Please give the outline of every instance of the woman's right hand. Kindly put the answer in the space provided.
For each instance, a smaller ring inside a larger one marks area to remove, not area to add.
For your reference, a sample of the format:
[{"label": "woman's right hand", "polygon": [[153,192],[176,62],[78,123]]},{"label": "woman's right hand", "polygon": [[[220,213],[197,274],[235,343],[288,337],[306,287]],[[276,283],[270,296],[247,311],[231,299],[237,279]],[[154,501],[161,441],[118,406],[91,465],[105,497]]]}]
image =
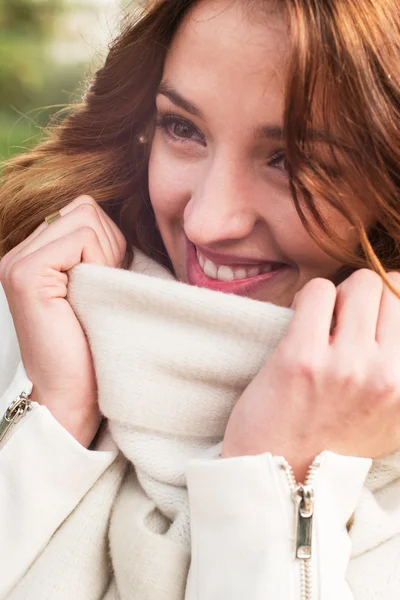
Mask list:
[{"label": "woman's right hand", "polygon": [[62,217],[50,225],[44,222],[24,241],[7,254],[0,262],[0,281],[4,288],[17,333],[23,362],[28,376],[33,384],[32,400],[46,406],[57,420],[85,447],[89,446],[99,426],[101,418],[98,407],[95,376],[90,350],[84,333],[67,299],[68,278],[67,271],[81,262],[116,267],[121,265],[126,249],[126,243],[121,231],[90,196],[80,196],[60,211]]}]

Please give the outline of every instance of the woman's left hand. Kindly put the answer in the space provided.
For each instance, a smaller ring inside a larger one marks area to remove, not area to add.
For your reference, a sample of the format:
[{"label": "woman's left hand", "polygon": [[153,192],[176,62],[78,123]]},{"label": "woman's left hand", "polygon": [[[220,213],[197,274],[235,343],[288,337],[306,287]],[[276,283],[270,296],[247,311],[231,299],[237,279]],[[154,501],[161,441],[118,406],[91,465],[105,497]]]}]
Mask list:
[{"label": "woman's left hand", "polygon": [[[224,438],[222,457],[260,454],[266,452],[284,456],[292,466],[298,481],[302,479],[314,457],[324,450],[330,450],[340,454],[375,458],[391,453],[400,448],[400,301],[375,272],[363,269],[354,273],[336,289],[330,281],[322,279],[311,280],[297,295],[294,304],[295,313],[286,335],[240,398],[231,415]],[[400,273],[390,273],[389,277],[395,286],[400,287]],[[333,315],[337,324],[331,332]]]}]

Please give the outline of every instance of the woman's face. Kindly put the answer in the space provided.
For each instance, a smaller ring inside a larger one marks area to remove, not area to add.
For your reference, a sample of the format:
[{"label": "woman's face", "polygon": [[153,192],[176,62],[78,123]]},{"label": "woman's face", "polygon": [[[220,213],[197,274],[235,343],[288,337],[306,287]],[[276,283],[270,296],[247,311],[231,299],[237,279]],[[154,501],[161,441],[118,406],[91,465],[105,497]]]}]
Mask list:
[{"label": "woman's face", "polygon": [[[149,169],[149,191],[159,229],[179,280],[202,287],[239,294],[285,306],[291,304],[296,293],[311,279],[317,277],[333,278],[341,265],[318,246],[303,227],[292,201],[285,165],[282,137],[284,90],[289,50],[286,22],[276,14],[246,14],[240,3],[229,0],[204,0],[197,4],[181,26],[168,53],[162,80],[157,97],[157,127],[152,145]],[[350,247],[357,243],[343,217],[334,214],[329,216],[332,225]]]}]

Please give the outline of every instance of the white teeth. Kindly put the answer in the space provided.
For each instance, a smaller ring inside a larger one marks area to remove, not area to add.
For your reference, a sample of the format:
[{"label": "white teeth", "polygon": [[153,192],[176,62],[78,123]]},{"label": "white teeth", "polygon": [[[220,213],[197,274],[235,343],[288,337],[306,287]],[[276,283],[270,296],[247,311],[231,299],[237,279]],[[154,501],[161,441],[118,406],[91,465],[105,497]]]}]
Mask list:
[{"label": "white teeth", "polygon": [[215,264],[211,261],[210,260],[206,260],[204,265],[203,268],[204,272],[208,277],[213,279],[217,279],[217,268]]},{"label": "white teeth", "polygon": [[244,269],[237,269],[235,272],[235,279],[243,279],[247,278],[247,271]]},{"label": "white teeth", "polygon": [[205,258],[196,248],[199,263],[206,276],[212,279],[228,282],[235,280],[241,280],[258,276],[262,273],[263,274],[271,272],[274,270],[273,264],[266,264],[247,269],[243,267],[235,269],[225,265],[218,266],[210,260]]},{"label": "white teeth", "polygon": [[217,279],[223,281],[231,281],[235,278],[233,270],[230,267],[226,266],[220,266],[218,269],[217,275]]},{"label": "white teeth", "polygon": [[205,258],[197,251],[198,261],[199,259],[200,266],[204,269],[205,262]]}]

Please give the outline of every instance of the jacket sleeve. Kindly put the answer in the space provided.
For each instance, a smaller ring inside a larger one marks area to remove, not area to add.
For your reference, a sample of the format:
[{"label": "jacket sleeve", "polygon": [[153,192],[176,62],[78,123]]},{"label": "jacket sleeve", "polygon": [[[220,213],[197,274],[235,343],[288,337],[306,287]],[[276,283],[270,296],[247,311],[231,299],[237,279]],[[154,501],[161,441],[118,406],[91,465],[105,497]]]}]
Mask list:
[{"label": "jacket sleeve", "polygon": [[16,334],[11,315],[8,306],[7,299],[0,283],[0,398],[11,382],[20,359],[20,353]]},{"label": "jacket sleeve", "polygon": [[[351,547],[347,524],[354,511],[371,464],[369,459],[346,457],[324,451],[318,458],[312,489],[314,493],[310,518],[306,521],[298,517],[300,508],[284,459],[268,454],[211,461],[201,460],[191,461],[187,469],[187,475],[191,515],[192,539],[192,559],[185,600],[218,600],[223,597],[232,600],[278,598],[289,600],[304,600],[317,598],[321,600],[353,600],[352,592],[346,580],[346,572],[350,558]],[[312,530],[310,547],[306,541],[311,524]],[[304,551],[307,557],[311,550],[311,558],[300,558]],[[296,557],[297,546],[300,557]]]},{"label": "jacket sleeve", "polygon": [[[32,402],[32,410],[23,417],[20,422],[11,428],[0,443],[0,556],[1,573],[0,582],[0,599],[5,599],[49,541],[54,532],[73,510],[88,491],[117,456],[115,448],[105,451],[90,451],[81,446],[52,416],[46,408]],[[15,370],[15,362],[19,357],[16,339],[12,339],[13,330],[3,304],[0,308],[0,345],[1,349],[0,380],[9,384],[6,390],[0,390],[0,421],[4,423],[4,414],[11,402],[22,393],[31,394],[32,386],[21,363]],[[9,373],[14,367],[15,373]]]}]

